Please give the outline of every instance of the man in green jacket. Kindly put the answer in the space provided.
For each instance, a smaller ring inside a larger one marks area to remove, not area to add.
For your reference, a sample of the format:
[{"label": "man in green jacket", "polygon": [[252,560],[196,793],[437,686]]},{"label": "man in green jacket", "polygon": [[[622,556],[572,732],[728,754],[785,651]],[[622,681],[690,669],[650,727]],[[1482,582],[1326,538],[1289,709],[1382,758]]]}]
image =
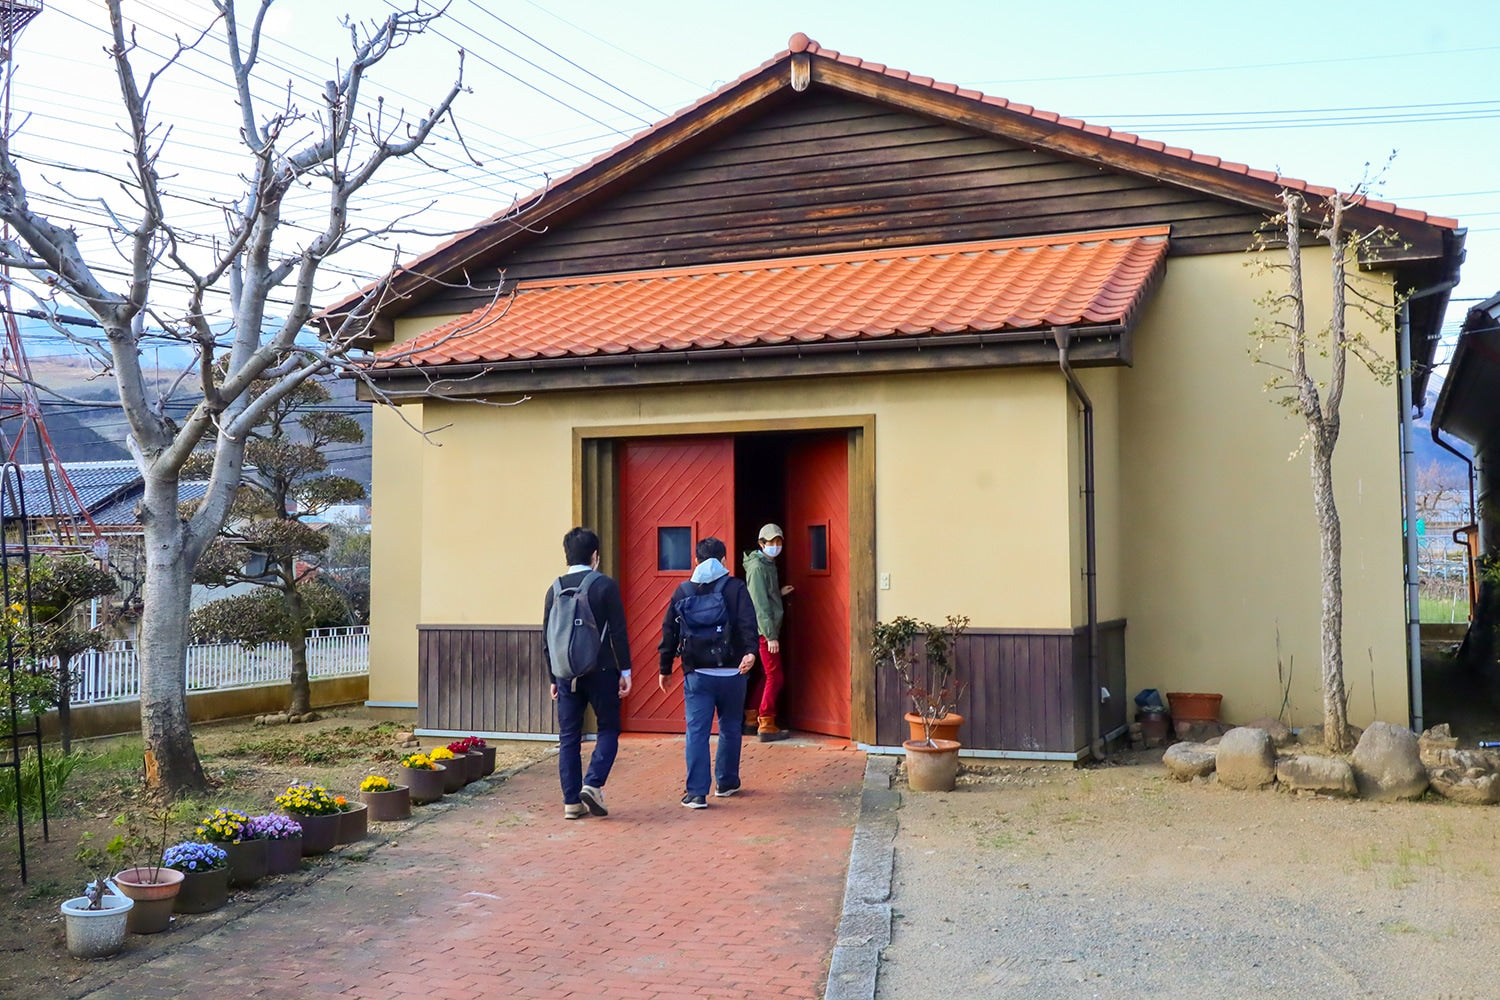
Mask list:
[{"label": "man in green jacket", "polygon": [[764,671],[764,684],[757,717],[759,742],[768,742],[785,739],[791,734],[776,725],[776,703],[784,682],[779,637],[784,615],[783,596],[791,592],[793,587],[780,585],[775,560],[784,547],[783,530],[773,522],[761,527],[758,539],[758,550],[746,553],[743,560],[747,586],[754,606],[759,636],[759,658]]}]

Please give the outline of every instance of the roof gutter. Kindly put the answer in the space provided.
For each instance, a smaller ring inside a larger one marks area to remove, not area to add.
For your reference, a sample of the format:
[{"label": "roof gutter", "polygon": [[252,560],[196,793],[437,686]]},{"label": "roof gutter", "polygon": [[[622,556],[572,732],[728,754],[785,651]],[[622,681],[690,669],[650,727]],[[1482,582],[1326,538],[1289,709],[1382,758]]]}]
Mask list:
[{"label": "roof gutter", "polygon": [[[1419,571],[1416,524],[1416,464],[1414,446],[1414,414],[1410,308],[1411,301],[1450,291],[1459,282],[1454,278],[1416,290],[1402,301],[1398,311],[1398,349],[1400,432],[1402,463],[1405,557],[1405,574],[1411,727],[1418,734],[1425,730],[1421,661]],[[1437,426],[1433,425],[1433,438],[1437,441]]]},{"label": "roof gutter", "polygon": [[1081,405],[1083,414],[1085,553],[1085,571],[1087,612],[1090,719],[1090,752],[1095,760],[1103,760],[1105,756],[1100,707],[1104,692],[1100,680],[1100,653],[1097,590],[1097,564],[1095,487],[1094,406],[1069,361],[1069,350],[1072,331],[1067,326],[1057,326],[1051,330],[1058,349],[1058,365],[1068,384]]}]

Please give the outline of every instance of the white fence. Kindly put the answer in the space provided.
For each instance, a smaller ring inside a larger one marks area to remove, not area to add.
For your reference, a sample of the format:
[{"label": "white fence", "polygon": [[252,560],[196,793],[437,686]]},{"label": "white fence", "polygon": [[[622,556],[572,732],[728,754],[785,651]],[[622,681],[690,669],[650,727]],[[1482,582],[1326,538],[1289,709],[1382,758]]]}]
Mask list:
[{"label": "white fence", "polygon": [[[231,643],[189,645],[187,655],[187,687],[190,692],[226,689],[283,682],[290,678],[291,662],[290,647],[284,643],[270,643],[251,648]],[[81,654],[71,662],[77,681],[72,691],[73,706],[140,698],[140,682],[137,656],[133,640],[119,640],[106,650]],[[309,631],[307,638],[308,671],[311,679],[362,674],[368,672],[369,654],[368,626],[318,629]]]}]

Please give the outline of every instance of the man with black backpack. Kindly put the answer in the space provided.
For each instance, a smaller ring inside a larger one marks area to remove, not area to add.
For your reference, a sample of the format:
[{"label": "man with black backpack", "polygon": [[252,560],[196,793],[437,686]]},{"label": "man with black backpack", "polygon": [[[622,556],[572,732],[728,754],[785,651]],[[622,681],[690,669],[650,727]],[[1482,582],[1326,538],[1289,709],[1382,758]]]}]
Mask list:
[{"label": "man with black backpack", "polygon": [[692,809],[705,809],[710,788],[709,738],[716,714],[719,727],[719,742],[713,768],[714,796],[730,797],[741,788],[739,771],[744,707],[749,673],[754,664],[758,633],[753,606],[745,582],[731,576],[722,561],[728,550],[720,539],[709,537],[699,541],[694,552],[699,562],[689,580],[676,588],[666,610],[659,649],[659,687],[666,692],[675,659],[681,659],[684,682],[687,781],[682,806]]},{"label": "man with black backpack", "polygon": [[[623,602],[616,581],[598,571],[600,543],[596,532],[577,526],[564,536],[563,546],[569,569],[548,589],[544,602],[543,658],[549,669],[552,699],[557,702],[559,729],[559,775],[567,820],[608,815],[602,794],[617,753],[621,724],[621,699],[631,691],[631,663]],[[585,709],[593,707],[597,725],[596,741],[586,776],[582,774],[580,750]]]}]

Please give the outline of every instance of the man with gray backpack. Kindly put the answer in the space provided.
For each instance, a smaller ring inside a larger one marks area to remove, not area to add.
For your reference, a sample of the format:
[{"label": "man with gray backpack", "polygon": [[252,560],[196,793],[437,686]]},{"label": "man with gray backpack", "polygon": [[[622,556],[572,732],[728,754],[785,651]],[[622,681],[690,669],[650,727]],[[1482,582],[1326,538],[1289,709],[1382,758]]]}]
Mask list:
[{"label": "man with gray backpack", "polygon": [[[563,546],[569,569],[548,589],[544,602],[543,659],[548,665],[552,699],[557,703],[559,730],[559,775],[567,820],[607,815],[603,792],[617,753],[621,724],[621,699],[631,691],[631,663],[623,601],[616,581],[600,572],[599,541],[596,532],[577,526],[564,535]],[[594,709],[597,725],[596,741],[586,776],[582,773],[581,746],[585,709]]]},{"label": "man with gray backpack", "polygon": [[680,658],[684,677],[686,791],[680,803],[690,809],[706,809],[710,783],[709,738],[716,714],[719,727],[718,749],[713,764],[714,796],[730,797],[740,790],[740,767],[743,715],[749,673],[754,664],[758,633],[753,606],[745,582],[731,576],[723,563],[727,550],[722,540],[710,537],[698,541],[694,554],[700,560],[688,580],[676,587],[666,610],[659,649],[659,687],[667,691],[675,660]]}]

